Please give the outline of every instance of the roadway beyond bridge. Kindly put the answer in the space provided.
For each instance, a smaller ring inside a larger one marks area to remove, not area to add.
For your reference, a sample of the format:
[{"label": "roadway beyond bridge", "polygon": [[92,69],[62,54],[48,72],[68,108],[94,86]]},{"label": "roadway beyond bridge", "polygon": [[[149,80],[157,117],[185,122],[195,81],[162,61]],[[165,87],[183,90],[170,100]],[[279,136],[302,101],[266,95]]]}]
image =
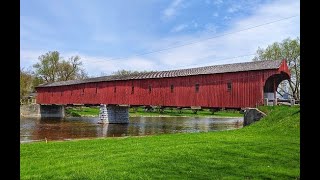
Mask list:
[{"label": "roadway beyond bridge", "polygon": [[276,90],[278,86],[282,81],[290,78],[289,70],[285,60],[271,60],[269,61],[262,61],[228,64],[176,70],[145,73],[132,75],[96,77],[83,80],[74,80],[57,82],[42,84],[36,87],[37,95],[37,102],[40,106],[41,117],[64,117],[64,107],[70,105],[80,105],[95,106],[100,105],[100,118],[103,123],[129,123],[129,107],[142,106],[150,107],[155,106],[163,108],[173,107],[199,109],[203,108],[215,111],[221,109],[239,109],[256,107],[263,104],[265,99],[272,100],[276,103]]}]

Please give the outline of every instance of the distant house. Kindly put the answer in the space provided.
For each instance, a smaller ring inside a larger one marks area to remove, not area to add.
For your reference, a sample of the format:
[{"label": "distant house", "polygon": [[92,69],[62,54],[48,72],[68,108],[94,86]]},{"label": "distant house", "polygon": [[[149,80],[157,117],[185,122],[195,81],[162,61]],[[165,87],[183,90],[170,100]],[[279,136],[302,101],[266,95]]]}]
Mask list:
[{"label": "distant house", "polygon": [[33,92],[31,93],[30,93],[22,98],[21,100],[20,98],[20,104],[35,104],[36,102],[37,93]]}]

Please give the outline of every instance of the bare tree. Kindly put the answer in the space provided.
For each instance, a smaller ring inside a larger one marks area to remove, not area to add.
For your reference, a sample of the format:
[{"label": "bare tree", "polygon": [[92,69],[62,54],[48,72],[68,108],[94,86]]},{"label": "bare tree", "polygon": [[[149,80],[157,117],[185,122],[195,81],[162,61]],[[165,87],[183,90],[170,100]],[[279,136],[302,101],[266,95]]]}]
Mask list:
[{"label": "bare tree", "polygon": [[112,73],[112,75],[121,75],[119,76],[124,75],[135,75],[144,73],[157,72],[155,71],[145,71],[147,70],[143,71],[139,71],[127,70],[121,69],[123,70],[119,70],[117,71]]},{"label": "bare tree", "polygon": [[58,70],[59,80],[59,81],[63,81],[75,79],[82,79],[86,77],[87,76],[83,76],[85,73],[83,69],[81,69],[82,63],[79,56],[71,56],[68,61],[62,60],[62,61]]},{"label": "bare tree", "polygon": [[52,51],[54,52],[49,52],[44,55],[42,55],[38,58],[40,62],[37,63],[33,65],[33,66],[35,70],[35,75],[39,78],[48,83],[58,81],[62,81],[87,78],[88,76],[84,69],[81,68],[82,64],[82,63],[79,56],[73,56],[68,59],[68,61],[64,60],[57,51]]}]

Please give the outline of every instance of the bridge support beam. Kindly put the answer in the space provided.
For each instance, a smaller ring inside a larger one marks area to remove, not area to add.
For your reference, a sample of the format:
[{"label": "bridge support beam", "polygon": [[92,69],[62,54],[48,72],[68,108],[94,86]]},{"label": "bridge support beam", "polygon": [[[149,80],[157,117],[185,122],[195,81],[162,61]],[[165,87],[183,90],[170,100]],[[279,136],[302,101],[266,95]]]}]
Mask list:
[{"label": "bridge support beam", "polygon": [[110,105],[106,106],[105,104],[101,104],[100,107],[100,111],[99,116],[100,120],[99,123],[103,123],[118,124],[122,124],[129,123],[129,106]]},{"label": "bridge support beam", "polygon": [[40,105],[40,117],[49,118],[64,118],[65,116],[65,107],[62,105]]}]

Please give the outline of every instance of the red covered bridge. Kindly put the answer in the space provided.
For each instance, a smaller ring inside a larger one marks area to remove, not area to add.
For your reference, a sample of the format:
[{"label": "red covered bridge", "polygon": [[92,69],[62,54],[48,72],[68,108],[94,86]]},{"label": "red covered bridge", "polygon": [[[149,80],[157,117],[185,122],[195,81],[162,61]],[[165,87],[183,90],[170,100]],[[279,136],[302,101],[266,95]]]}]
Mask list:
[{"label": "red covered bridge", "polygon": [[285,80],[290,78],[288,67],[285,60],[274,60],[270,61],[261,61],[219,65],[177,70],[154,72],[135,75],[117,76],[106,76],[81,80],[76,80],[57,82],[45,84],[36,87],[37,95],[37,103],[44,105],[69,105],[74,104],[95,105],[99,104],[116,105],[145,106],[178,107],[184,107],[199,106],[203,108],[235,108],[252,107],[263,104],[264,97],[272,98],[275,97],[275,91],[281,81]]}]

